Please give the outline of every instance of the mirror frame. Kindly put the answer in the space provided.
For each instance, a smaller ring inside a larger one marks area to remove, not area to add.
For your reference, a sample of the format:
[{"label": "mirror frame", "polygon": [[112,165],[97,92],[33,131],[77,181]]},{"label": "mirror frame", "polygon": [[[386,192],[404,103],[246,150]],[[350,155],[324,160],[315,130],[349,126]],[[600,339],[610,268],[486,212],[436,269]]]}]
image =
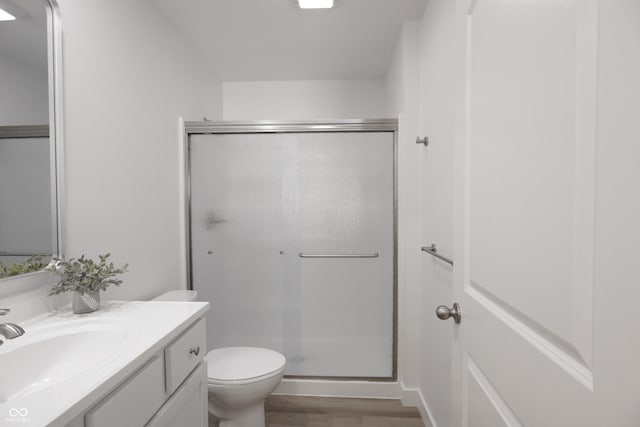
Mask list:
[{"label": "mirror frame", "polygon": [[[51,239],[52,244],[51,249],[52,257],[63,257],[63,219],[62,211],[64,170],[63,165],[64,156],[63,145],[63,95],[62,50],[62,31],[59,8],[56,0],[41,0],[46,10],[47,40],[47,65],[49,129],[50,165],[51,205],[51,228],[52,232]],[[43,270],[0,279],[0,283],[18,280],[22,278],[43,274]]]},{"label": "mirror frame", "polygon": [[47,36],[48,70],[49,112],[50,158],[51,172],[52,252],[52,257],[63,257],[63,224],[62,220],[63,182],[64,173],[63,163],[64,159],[63,142],[63,95],[62,48],[62,30],[58,4],[56,0],[44,0],[47,14]]}]

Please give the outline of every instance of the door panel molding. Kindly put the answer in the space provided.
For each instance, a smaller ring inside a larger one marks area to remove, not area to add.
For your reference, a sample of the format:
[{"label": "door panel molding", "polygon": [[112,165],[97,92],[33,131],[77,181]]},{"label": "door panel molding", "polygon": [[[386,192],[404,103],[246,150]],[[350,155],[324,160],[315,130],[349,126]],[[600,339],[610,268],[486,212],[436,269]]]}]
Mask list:
[{"label": "door panel molding", "polygon": [[574,303],[571,307],[571,333],[573,341],[588,366],[593,365],[593,301],[595,258],[594,252],[595,238],[595,203],[597,120],[597,93],[598,33],[598,0],[585,0],[577,3],[576,66],[576,109],[574,150],[575,154],[574,173],[574,196],[573,207],[574,211],[573,246],[573,277],[572,288]]},{"label": "door panel molding", "polygon": [[546,356],[557,365],[590,391],[593,391],[593,374],[582,358],[576,348],[522,313],[516,311],[510,306],[485,290],[473,284],[464,291],[473,299],[531,345]]},{"label": "door panel molding", "polygon": [[[554,248],[556,242],[552,241],[537,244],[542,248],[548,248],[549,252],[538,257],[539,264],[521,257],[520,262],[529,264],[531,268],[545,268],[547,260],[552,263],[549,271],[562,271],[568,279],[557,290],[560,294],[548,295],[549,311],[543,311],[541,299],[533,306],[521,298],[514,299],[508,295],[500,300],[500,304],[484,305],[489,310],[499,306],[502,310],[493,314],[503,319],[511,319],[511,325],[519,324],[528,332],[522,335],[530,338],[539,331],[548,331],[533,341],[543,343],[543,347],[577,379],[588,388],[592,388],[593,381],[590,369],[592,365],[593,329],[594,244],[596,104],[597,24],[597,0],[591,0],[586,2],[575,2],[571,7],[575,8],[576,50],[574,76],[576,84],[572,112],[574,121],[573,140],[564,145],[564,155],[571,159],[573,171],[563,176],[570,199],[564,209],[560,207],[572,227],[568,230],[562,230],[566,251]],[[479,229],[470,219],[475,218],[472,198],[474,181],[472,151],[468,151],[466,169],[466,200],[467,220],[466,242],[468,261],[465,265],[465,289],[471,287],[485,296],[495,294],[493,290],[482,285],[488,278],[476,274],[472,268],[474,258],[481,256],[486,269],[487,260],[498,260],[501,254],[487,255],[482,242],[473,240],[474,228]],[[492,6],[497,10],[503,5],[489,0],[475,0],[469,4],[467,20],[467,64],[466,75],[468,88],[466,100],[467,122],[467,149],[472,150],[478,146],[473,134],[474,98],[474,50],[475,34],[473,30],[476,12],[482,10],[486,17],[491,17],[491,7],[481,9],[483,5]],[[505,318],[505,313],[522,313],[516,319],[512,315]],[[498,271],[500,265],[494,264],[494,273]],[[519,326],[513,330],[524,330]],[[568,8],[562,11],[567,15]],[[562,125],[567,130],[571,127]],[[511,295],[518,295],[511,290]]]},{"label": "door panel molding", "polygon": [[[465,354],[466,369],[464,390],[467,401],[465,404],[465,427],[469,426],[469,423],[473,410],[470,404],[469,396],[472,392],[474,383],[480,390],[483,396],[491,406],[495,416],[494,420],[476,419],[471,420],[473,426],[481,425],[484,426],[498,427],[498,418],[506,427],[523,427],[522,423],[508,404],[503,398],[501,394],[494,386],[486,375],[482,371],[469,354]],[[485,408],[483,414],[491,413],[492,411]]]}]

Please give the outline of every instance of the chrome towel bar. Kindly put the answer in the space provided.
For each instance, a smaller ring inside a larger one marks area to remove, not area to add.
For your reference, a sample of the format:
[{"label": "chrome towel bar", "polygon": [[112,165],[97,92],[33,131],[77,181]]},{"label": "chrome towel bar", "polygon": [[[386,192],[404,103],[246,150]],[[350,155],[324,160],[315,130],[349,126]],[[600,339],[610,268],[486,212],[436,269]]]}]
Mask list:
[{"label": "chrome towel bar", "polygon": [[297,255],[301,258],[375,258],[379,257],[379,252],[371,253],[339,253],[333,254],[307,253],[301,252]]},{"label": "chrome towel bar", "polygon": [[428,253],[433,256],[444,261],[453,266],[453,260],[452,260],[441,255],[437,253],[437,249],[435,244],[430,245],[432,246],[422,247],[421,248],[422,251]]}]

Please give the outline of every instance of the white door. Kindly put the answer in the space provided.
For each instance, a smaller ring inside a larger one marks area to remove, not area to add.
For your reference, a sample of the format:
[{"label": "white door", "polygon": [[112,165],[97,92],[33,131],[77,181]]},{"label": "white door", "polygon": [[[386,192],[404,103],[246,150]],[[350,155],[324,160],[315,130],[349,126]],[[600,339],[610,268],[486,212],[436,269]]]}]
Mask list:
[{"label": "white door", "polygon": [[637,0],[459,0],[456,22],[458,41],[458,84],[456,130],[454,300],[461,305],[462,321],[454,330],[453,426],[607,427],[640,426],[640,330],[635,306],[639,304],[640,152],[636,130],[640,112],[638,100],[640,4]]}]

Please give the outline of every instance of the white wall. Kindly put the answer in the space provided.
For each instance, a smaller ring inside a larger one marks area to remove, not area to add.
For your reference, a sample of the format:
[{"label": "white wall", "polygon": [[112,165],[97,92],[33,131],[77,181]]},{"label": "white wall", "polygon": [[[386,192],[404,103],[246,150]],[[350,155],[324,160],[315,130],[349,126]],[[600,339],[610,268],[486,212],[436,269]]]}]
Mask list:
[{"label": "white wall", "polygon": [[[404,403],[418,405],[425,419],[430,419],[435,427],[450,426],[451,388],[451,350],[452,322],[444,322],[436,318],[434,310],[437,305],[452,303],[452,269],[447,264],[419,251],[420,247],[435,243],[442,254],[450,256],[453,251],[453,198],[453,120],[454,24],[455,2],[448,0],[430,0],[420,21],[406,23],[387,73],[386,84],[387,114],[400,116],[399,159],[399,252],[400,317],[399,321],[400,375]],[[428,147],[414,143],[417,136],[430,138]]]},{"label": "white wall", "polygon": [[0,88],[2,92],[0,99],[0,125],[23,125],[48,124],[48,84],[46,72],[20,62],[6,55],[0,55]]},{"label": "white wall", "polygon": [[67,256],[89,255],[111,252],[116,263],[129,262],[130,268],[121,287],[107,293],[107,298],[144,299],[182,285],[181,262],[184,251],[181,240],[179,168],[178,117],[196,121],[206,116],[215,120],[221,117],[221,87],[200,64],[197,57],[163,17],[146,1],[109,0],[89,0],[83,1],[59,0],[64,34],[63,43],[65,138],[65,172],[64,245]]},{"label": "white wall", "polygon": [[404,93],[403,82],[404,61],[405,57],[403,48],[404,44],[404,39],[402,31],[398,38],[385,78],[385,100],[387,115],[390,117],[398,117],[404,109],[403,102],[403,97]]},{"label": "white wall", "polygon": [[233,82],[223,83],[223,120],[279,120],[385,118],[386,114],[384,80],[371,79],[358,80],[287,81]]},{"label": "white wall", "polygon": [[[445,256],[452,257],[453,249],[454,107],[454,77],[455,65],[454,46],[455,14],[456,2],[448,0],[428,0],[421,23],[420,46],[420,132],[429,137],[430,143],[421,157],[421,206],[420,210],[421,226],[421,239],[424,245],[436,244],[439,251]],[[433,311],[440,304],[451,305],[453,279],[451,266],[426,254],[422,257],[422,297],[421,365],[420,390],[436,427],[450,426],[452,350],[450,346],[454,323],[437,319]]]},{"label": "white wall", "polygon": [[399,316],[398,323],[399,382],[404,391],[403,400],[405,404],[412,405],[417,404],[420,356],[419,352],[420,308],[419,245],[419,200],[418,185],[419,179],[418,160],[425,147],[415,145],[415,140],[418,135],[418,93],[417,88],[419,81],[418,43],[419,27],[417,20],[404,23],[389,67],[385,83],[388,116],[399,117],[398,150],[398,297]]}]

